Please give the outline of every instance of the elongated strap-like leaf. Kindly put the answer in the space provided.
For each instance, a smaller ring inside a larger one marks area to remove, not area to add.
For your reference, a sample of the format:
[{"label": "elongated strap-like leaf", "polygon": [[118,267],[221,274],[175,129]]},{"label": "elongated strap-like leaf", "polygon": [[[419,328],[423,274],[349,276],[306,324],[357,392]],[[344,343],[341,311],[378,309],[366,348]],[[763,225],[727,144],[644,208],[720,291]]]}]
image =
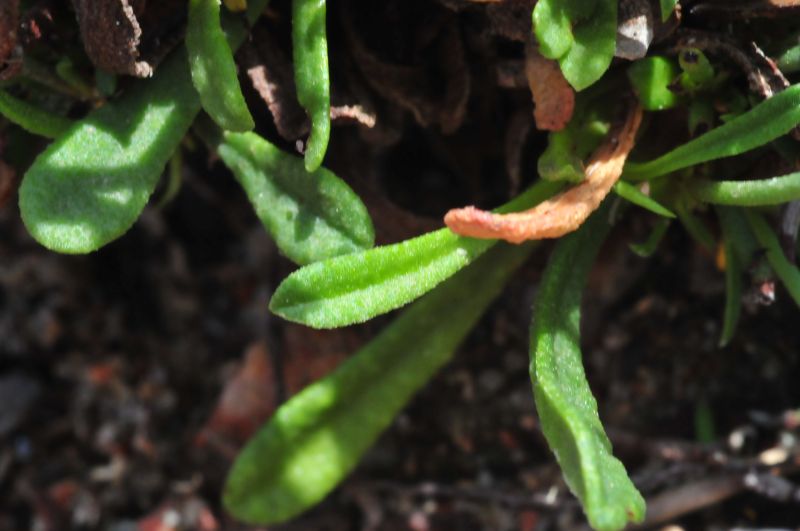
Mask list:
[{"label": "elongated strap-like leaf", "polygon": [[292,37],[295,80],[298,100],[311,118],[311,131],[306,147],[305,162],[308,172],[317,169],[323,162],[330,136],[330,80],[328,62],[326,22],[326,0],[293,0],[292,19]]},{"label": "elongated strap-like leaf", "polygon": [[[422,295],[467,265],[495,244],[497,240],[479,240],[457,236],[448,229],[442,229],[407,241],[315,263],[296,271],[282,282],[270,300],[270,310],[284,318],[316,328],[334,328],[364,321],[402,306]],[[500,210],[505,211],[521,210],[547,199],[562,186],[558,183],[542,181]]]},{"label": "elongated strap-like leaf", "polygon": [[13,96],[4,90],[0,90],[0,114],[29,132],[49,138],[55,138],[61,135],[73,124],[71,120],[45,111]]},{"label": "elongated strap-like leaf", "polygon": [[374,244],[374,230],[365,206],[348,185],[322,166],[314,172],[306,172],[302,159],[284,152],[254,133],[226,133],[224,142],[218,148],[219,155],[236,176],[254,207],[258,216],[283,253],[298,264],[306,264],[341,255],[369,249]]},{"label": "elongated strap-like leaf", "polygon": [[287,402],[247,445],[238,457],[228,478],[224,498],[227,509],[238,518],[252,523],[269,524],[287,520],[320,501],[353,469],[362,456],[410,398],[446,362],[513,271],[525,258],[535,244],[513,247],[502,244],[413,305],[371,342],[329,376],[312,384]]},{"label": "elongated strap-like leaf", "polygon": [[[45,247],[64,253],[87,253],[97,249],[125,233],[138,218],[152,193],[167,162],[183,137],[200,108],[198,96],[191,83],[185,51],[182,47],[164,61],[151,79],[139,81],[120,98],[92,112],[69,129],[39,155],[24,177],[20,190],[20,208],[23,220],[31,235]],[[252,0],[248,7],[248,20],[252,23],[264,9],[268,0]],[[232,46],[237,47],[247,35],[242,25],[229,32]]]},{"label": "elongated strap-like leaf", "polygon": [[760,103],[745,113],[691,141],[651,161],[644,163],[628,163],[623,177],[632,180],[646,180],[708,161],[740,154],[765,144],[787,133],[800,122],[800,85],[793,86]]},{"label": "elongated strap-like leaf", "polygon": [[619,181],[614,185],[613,189],[616,194],[634,204],[661,216],[669,218],[675,218],[675,214],[652,198],[644,193],[635,186],[625,181]]},{"label": "elongated strap-like leaf", "polygon": [[756,206],[774,205],[800,199],[800,172],[771,178],[740,181],[720,181],[698,180],[687,183],[688,190],[696,198],[705,202],[723,205]]},{"label": "elongated strap-like leaf", "polygon": [[220,23],[220,0],[189,0],[188,21],[185,41],[193,84],[197,90],[203,107],[217,124],[224,129],[234,131],[248,131],[254,128],[254,121],[248,109],[238,81],[236,65],[234,61],[230,46]]},{"label": "elongated strap-like leaf", "polygon": [[534,306],[534,317],[531,332],[531,376],[536,404],[543,432],[561,467],[568,485],[581,502],[592,527],[598,530],[621,530],[628,521],[642,521],[644,514],[644,501],[628,477],[623,465],[612,454],[612,448],[600,421],[595,400],[584,374],[579,344],[580,300],[589,270],[608,229],[606,208],[597,212],[576,232],[560,240],[545,271]]}]

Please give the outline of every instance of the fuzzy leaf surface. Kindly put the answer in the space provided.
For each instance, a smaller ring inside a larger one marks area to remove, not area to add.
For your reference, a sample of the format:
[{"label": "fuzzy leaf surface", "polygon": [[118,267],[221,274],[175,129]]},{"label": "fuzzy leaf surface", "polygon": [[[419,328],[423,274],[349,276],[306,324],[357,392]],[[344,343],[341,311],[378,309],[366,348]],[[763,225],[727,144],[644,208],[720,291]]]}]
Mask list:
[{"label": "fuzzy leaf surface", "polygon": [[587,276],[598,250],[608,231],[605,208],[597,212],[576,232],[561,239],[551,257],[542,279],[534,306],[534,316],[531,332],[531,375],[535,401],[543,432],[559,463],[568,485],[580,501],[592,527],[598,530],[620,530],[630,521],[642,521],[645,509],[644,500],[630,480],[622,463],[613,456],[610,442],[603,429],[597,410],[597,405],[585,376],[580,348],[580,303]]},{"label": "fuzzy leaf surface", "polygon": [[322,500],[357,464],[361,457],[409,400],[447,361],[512,273],[528,255],[535,244],[514,247],[502,244],[406,310],[388,327],[372,341],[328,376],[310,385],[280,408],[271,420],[248,443],[235,462],[225,487],[224,502],[228,510],[238,518],[252,523],[269,524],[285,521]]},{"label": "fuzzy leaf surface", "polygon": [[308,171],[313,171],[322,164],[328,145],[331,127],[330,114],[330,78],[328,60],[326,20],[326,0],[292,0],[292,34],[294,69],[298,100],[311,118],[311,132],[306,146],[305,163]]},{"label": "fuzzy leaf surface", "polygon": [[73,125],[73,121],[58,115],[50,113],[13,96],[4,90],[0,89],[0,114],[29,132],[49,138],[57,138]]},{"label": "fuzzy leaf surface", "polygon": [[[364,321],[402,306],[422,295],[470,263],[495,244],[497,240],[481,240],[457,236],[448,229],[442,229],[402,242],[311,264],[293,273],[280,284],[270,302],[270,310],[288,320],[298,322],[314,328],[334,328]],[[551,196],[562,186],[557,183],[542,181],[503,207],[501,211],[518,211],[537,204]]]},{"label": "fuzzy leaf surface", "polygon": [[313,172],[307,172],[302,159],[285,153],[255,133],[227,133],[217,152],[243,187],[259,218],[284,254],[298,264],[306,264],[371,248],[374,243],[374,230],[365,206],[348,185],[327,169],[321,167]]},{"label": "fuzzy leaf surface", "polygon": [[121,98],[92,112],[55,141],[38,157],[25,175],[20,190],[20,207],[23,220],[31,235],[45,247],[63,253],[88,253],[119,237],[133,225],[149,199],[167,162],[198,112],[200,105],[190,81],[184,52],[177,52],[162,64],[152,79],[138,83]]},{"label": "fuzzy leaf surface", "polygon": [[203,107],[217,124],[225,130],[238,131],[250,131],[255,125],[246,103],[239,84],[236,67],[230,46],[220,23],[220,0],[190,0],[189,4],[187,29],[185,42],[187,49],[192,81],[199,95]]},{"label": "fuzzy leaf surface", "polygon": [[745,113],[649,162],[643,163],[627,163],[624,178],[635,180],[647,180],[708,161],[744,153],[776,139],[792,130],[800,121],[800,85],[793,86],[760,103]]},{"label": "fuzzy leaf surface", "polygon": [[[69,129],[38,156],[25,175],[21,186],[19,203],[23,221],[33,237],[48,249],[64,253],[78,254],[91,252],[124,234],[138,218],[152,193],[165,166],[200,109],[200,101],[192,85],[185,49],[181,47],[162,63],[153,77],[136,83],[120,98],[92,112]],[[252,25],[266,6],[269,0],[253,0],[248,4],[247,19]],[[247,34],[243,25],[237,25],[229,33],[233,48],[239,47]]]}]

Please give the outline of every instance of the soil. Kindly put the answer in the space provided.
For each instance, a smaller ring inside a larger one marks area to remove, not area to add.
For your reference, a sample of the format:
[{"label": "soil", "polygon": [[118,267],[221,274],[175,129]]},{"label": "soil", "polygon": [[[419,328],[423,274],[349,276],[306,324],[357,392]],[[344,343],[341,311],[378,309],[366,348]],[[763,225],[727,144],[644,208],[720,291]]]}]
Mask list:
[{"label": "soil", "polygon": [[[180,193],[162,206],[155,200],[129,234],[88,256],[57,256],[34,243],[21,223],[14,193],[0,210],[0,476],[0,529],[149,531],[258,529],[235,522],[220,506],[224,477],[238,448],[281,402],[336,366],[391,320],[391,314],[352,328],[321,332],[281,321],[266,310],[272,291],[295,266],[279,254],[229,172],[200,148],[186,157]],[[585,296],[582,327],[586,370],[614,448],[648,501],[648,528],[677,525],[687,529],[796,528],[800,522],[800,342],[797,307],[779,285],[773,304],[761,304],[752,296],[730,347],[718,348],[725,289],[717,260],[674,223],[653,258],[638,258],[627,245],[645,238],[654,224],[653,215],[630,207],[620,218],[595,267]],[[528,377],[528,331],[535,288],[551,246],[545,244],[516,275],[448,365],[416,396],[344,484],[312,511],[274,530],[515,530],[586,529],[580,508],[569,493],[539,429]],[[526,185],[546,137],[529,133],[532,107],[526,87],[498,90],[492,64],[522,52],[513,38],[492,45],[493,57],[485,56],[485,41],[466,39],[473,79],[469,107],[418,119],[455,93],[433,94],[415,110],[394,101],[376,105],[389,126],[369,133],[350,122],[335,129],[326,165],[359,190],[374,218],[380,244],[392,242],[439,227],[447,209],[471,203],[493,207]],[[256,91],[247,87],[247,97],[266,136],[289,149]],[[486,22],[470,12],[454,15],[438,4],[431,18],[459,16],[464,32]],[[430,3],[418,1],[393,16],[411,20]],[[280,27],[286,3],[277,2],[266,23]],[[332,29],[332,51],[345,40],[344,21]],[[413,61],[418,50],[396,48],[391,59]],[[365,40],[380,38],[382,11],[368,20],[377,24]]]}]

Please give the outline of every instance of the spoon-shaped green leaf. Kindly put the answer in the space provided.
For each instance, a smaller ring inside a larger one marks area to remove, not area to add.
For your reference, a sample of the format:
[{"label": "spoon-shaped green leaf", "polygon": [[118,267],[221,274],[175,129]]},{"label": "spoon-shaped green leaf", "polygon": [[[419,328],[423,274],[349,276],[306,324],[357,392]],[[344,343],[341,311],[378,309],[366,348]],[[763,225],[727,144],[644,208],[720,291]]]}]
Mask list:
[{"label": "spoon-shaped green leaf", "polygon": [[185,40],[193,83],[199,95],[203,107],[217,124],[224,129],[235,131],[247,131],[253,129],[254,121],[248,109],[238,81],[236,65],[234,61],[230,46],[220,23],[220,0],[189,0],[188,21]]},{"label": "spoon-shaped green leaf", "polygon": [[328,170],[321,167],[313,172],[307,172],[302,159],[286,153],[254,133],[227,133],[218,148],[219,155],[236,176],[243,187],[258,216],[283,253],[298,264],[304,264],[371,248],[374,242],[374,230],[365,206],[348,185]]},{"label": "spoon-shaped green leaf", "polygon": [[642,521],[645,509],[644,500],[629,479],[622,463],[613,456],[610,442],[603,429],[597,410],[597,405],[585,376],[581,359],[579,322],[581,297],[588,273],[599,248],[608,231],[607,208],[601,208],[578,231],[561,239],[551,257],[542,279],[534,306],[534,316],[531,331],[531,363],[530,368],[535,400],[543,432],[559,463],[568,485],[581,502],[592,527],[598,530],[620,530],[630,521]]},{"label": "spoon-shaped green leaf", "polygon": [[[284,280],[274,294],[270,302],[270,310],[286,319],[317,328],[334,328],[364,321],[402,306],[422,295],[467,265],[495,244],[497,240],[480,240],[458,236],[446,228],[396,244],[385,246],[312,264],[298,270]],[[520,210],[530,207],[552,196],[563,185],[549,181],[541,181],[499,210],[504,212]]]},{"label": "spoon-shaped green leaf", "polygon": [[528,255],[535,244],[514,247],[503,244],[442,285],[405,311],[377,337],[328,376],[312,384],[282,406],[240,453],[229,475],[224,495],[225,506],[236,517],[252,523],[269,524],[287,520],[320,501],[354,468],[362,456],[416,391],[446,362],[511,274]]},{"label": "spoon-shaped green leaf", "polygon": [[[20,208],[23,220],[31,235],[45,247],[64,253],[86,253],[95,250],[122,235],[133,225],[149,199],[167,162],[183,137],[200,108],[198,96],[191,83],[185,49],[180,48],[161,64],[152,78],[135,83],[120,99],[108,103],[76,123],[39,155],[24,177],[20,190]],[[268,0],[253,0],[248,7],[248,20],[252,23],[266,6]],[[246,37],[245,27],[238,25],[229,32],[233,47],[237,47]]]}]

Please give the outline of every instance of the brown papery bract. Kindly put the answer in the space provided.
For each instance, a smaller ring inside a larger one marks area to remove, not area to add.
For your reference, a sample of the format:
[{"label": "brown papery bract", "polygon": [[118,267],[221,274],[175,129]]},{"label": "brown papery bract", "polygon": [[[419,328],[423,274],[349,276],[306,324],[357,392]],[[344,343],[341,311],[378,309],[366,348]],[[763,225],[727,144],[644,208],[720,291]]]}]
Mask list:
[{"label": "brown papery bract", "polygon": [[502,239],[512,243],[520,243],[525,241],[560,237],[579,228],[592,212],[596,210],[621,175],[627,157],[634,145],[636,133],[641,122],[642,109],[635,103],[629,110],[625,121],[621,128],[612,132],[592,156],[585,170],[586,177],[581,183],[526,211],[508,214],[498,214],[471,207],[450,210],[445,217],[445,222],[452,231],[463,236],[487,239]]}]

